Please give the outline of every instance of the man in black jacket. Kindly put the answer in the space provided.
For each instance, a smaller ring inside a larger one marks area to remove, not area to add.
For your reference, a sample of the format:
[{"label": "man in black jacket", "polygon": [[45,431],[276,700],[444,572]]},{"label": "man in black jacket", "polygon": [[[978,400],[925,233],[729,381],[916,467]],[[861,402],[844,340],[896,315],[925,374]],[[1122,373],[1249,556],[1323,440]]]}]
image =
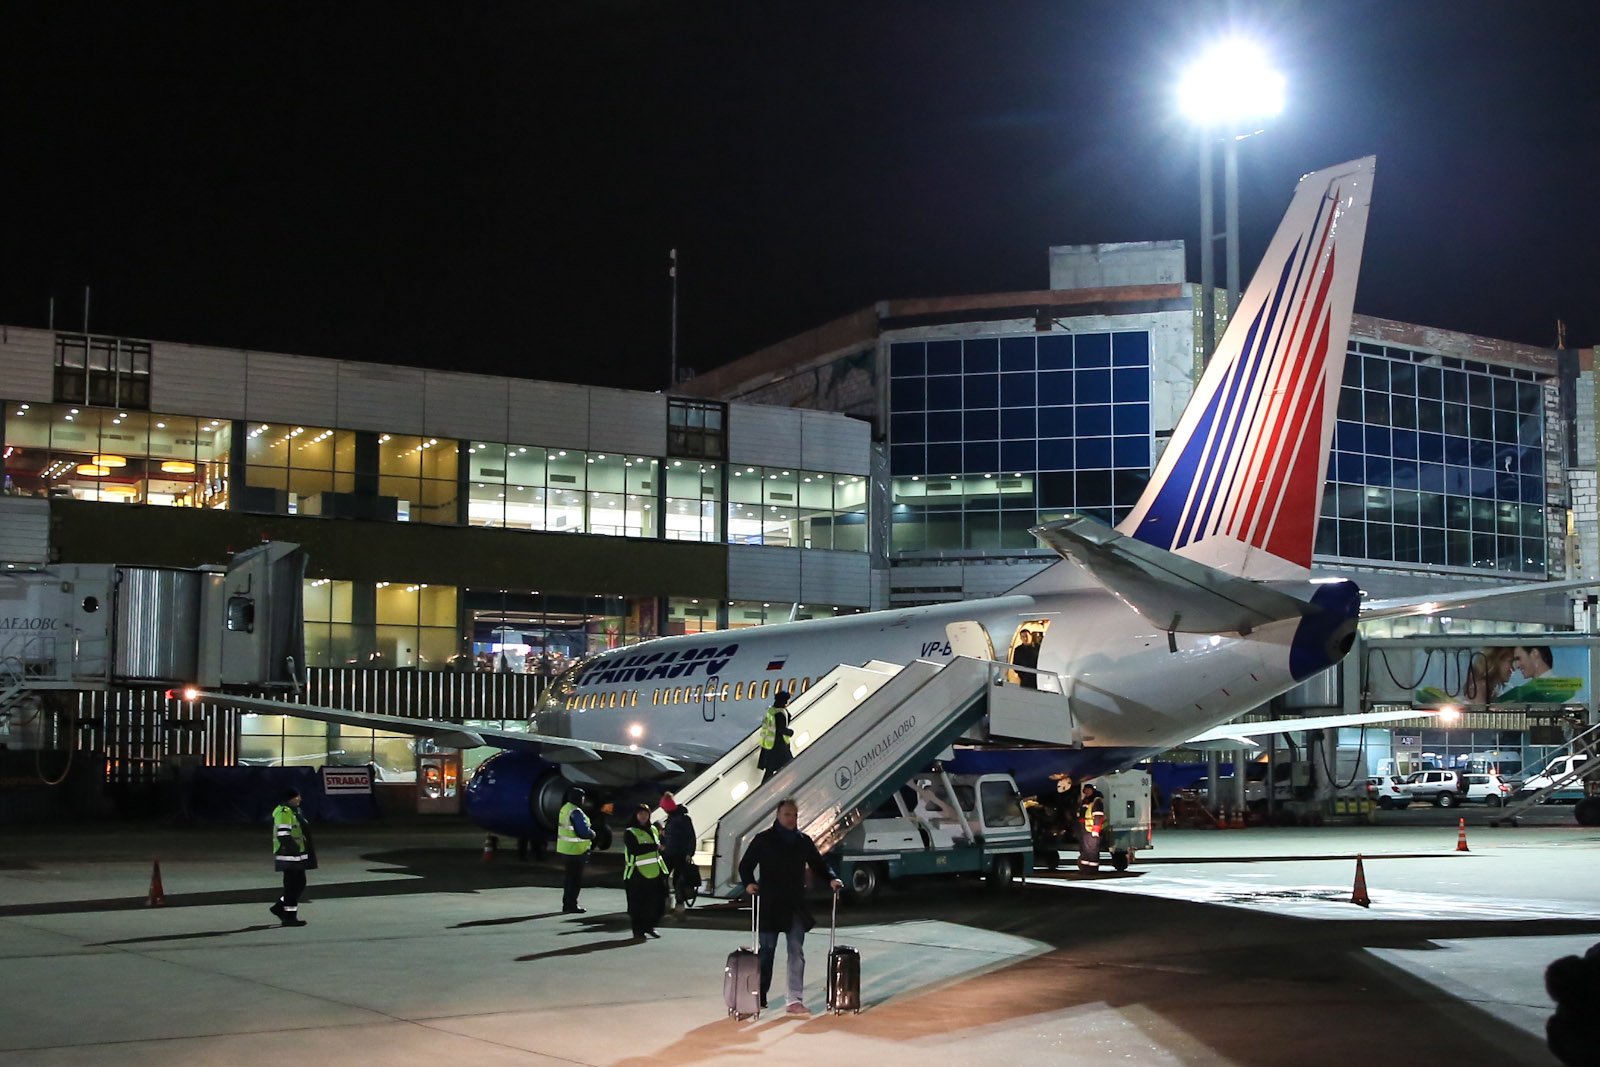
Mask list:
[{"label": "man in black jacket", "polygon": [[686,805],[677,802],[669,791],[661,796],[660,808],[668,814],[661,833],[661,852],[671,878],[675,915],[681,918],[687,906],[696,894],[699,880],[699,870],[693,862],[696,840],[695,830]]},{"label": "man in black jacket", "polygon": [[787,934],[786,950],[788,1015],[809,1015],[803,1002],[805,933],[816,924],[805,902],[805,870],[808,866],[837,893],[844,885],[823,859],[812,840],[798,830],[798,809],[794,799],[783,799],[777,806],[775,824],[753,838],[739,865],[740,876],[750,894],[760,896],[759,950],[761,971],[760,1004],[765,1007],[771,983],[778,934]]}]

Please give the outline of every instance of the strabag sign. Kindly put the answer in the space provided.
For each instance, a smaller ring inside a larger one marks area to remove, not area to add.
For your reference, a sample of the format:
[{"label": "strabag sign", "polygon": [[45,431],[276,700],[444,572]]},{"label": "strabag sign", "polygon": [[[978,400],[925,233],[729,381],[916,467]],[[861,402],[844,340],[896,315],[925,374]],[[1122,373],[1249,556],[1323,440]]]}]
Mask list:
[{"label": "strabag sign", "polygon": [[372,791],[371,772],[366,768],[342,768],[322,767],[323,789],[325,795],[370,795]]}]

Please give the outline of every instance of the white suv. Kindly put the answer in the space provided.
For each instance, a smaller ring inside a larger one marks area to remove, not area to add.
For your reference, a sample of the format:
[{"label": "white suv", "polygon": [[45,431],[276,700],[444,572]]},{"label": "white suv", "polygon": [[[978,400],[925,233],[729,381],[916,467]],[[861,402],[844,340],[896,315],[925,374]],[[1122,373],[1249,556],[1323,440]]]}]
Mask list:
[{"label": "white suv", "polygon": [[1496,807],[1501,806],[1513,795],[1514,787],[1497,773],[1465,774],[1466,789],[1462,796],[1463,801],[1484,803]]},{"label": "white suv", "polygon": [[1430,801],[1439,807],[1452,808],[1461,801],[1465,792],[1464,774],[1451,770],[1426,770],[1412,773],[1403,780],[1399,787],[1414,801]]}]

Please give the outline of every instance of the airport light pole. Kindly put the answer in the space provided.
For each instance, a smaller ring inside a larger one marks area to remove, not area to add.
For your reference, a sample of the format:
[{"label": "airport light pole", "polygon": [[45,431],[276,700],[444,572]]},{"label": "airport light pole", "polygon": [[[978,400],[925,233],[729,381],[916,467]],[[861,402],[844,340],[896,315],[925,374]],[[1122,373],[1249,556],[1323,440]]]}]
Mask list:
[{"label": "airport light pole", "polygon": [[[1259,123],[1278,114],[1284,106],[1285,81],[1258,44],[1231,37],[1213,46],[1185,72],[1179,86],[1179,108],[1198,126],[1200,137],[1202,343],[1204,357],[1208,362],[1216,344],[1214,250],[1219,236],[1226,242],[1226,311],[1229,318],[1237,305],[1240,290],[1238,228],[1238,142],[1261,131]],[[1213,141],[1221,140],[1224,150],[1224,232],[1218,235],[1214,229]]]}]

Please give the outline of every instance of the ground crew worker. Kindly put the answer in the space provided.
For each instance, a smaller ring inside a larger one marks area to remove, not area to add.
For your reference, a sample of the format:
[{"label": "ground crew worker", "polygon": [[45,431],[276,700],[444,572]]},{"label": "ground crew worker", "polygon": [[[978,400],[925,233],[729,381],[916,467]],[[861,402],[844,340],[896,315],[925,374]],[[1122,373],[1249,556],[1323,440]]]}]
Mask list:
[{"label": "ground crew worker", "polygon": [[1082,787],[1077,817],[1080,846],[1078,864],[1080,874],[1099,873],[1100,838],[1106,822],[1104,802],[1092,785],[1085,783]]},{"label": "ground crew worker", "polygon": [[789,743],[793,733],[788,724],[788,714],[786,710],[791,696],[787,690],[780,688],[774,693],[772,706],[767,710],[761,726],[760,737],[761,752],[758,758],[758,766],[764,770],[762,782],[766,782],[793,758]]},{"label": "ground crew worker", "polygon": [[686,805],[679,803],[670,792],[662,794],[660,806],[668,814],[661,832],[662,855],[670,877],[675,916],[681,918],[697,893],[700,875],[698,867],[693,862],[696,840],[695,830]]},{"label": "ground crew worker", "polygon": [[582,788],[574,787],[568,791],[567,800],[558,813],[557,851],[563,858],[565,870],[564,875],[562,913],[581,913],[585,911],[578,903],[583,871],[595,835],[580,805],[587,799]]},{"label": "ground crew worker", "polygon": [[299,902],[307,881],[305,872],[318,866],[312,840],[300,811],[302,798],[298,790],[289,789],[272,813],[274,869],[282,872],[283,894],[269,909],[286,926],[297,927],[307,925],[298,915]]},{"label": "ground crew worker", "polygon": [[650,821],[651,807],[647,804],[640,804],[631,823],[623,834],[625,857],[623,877],[629,915],[635,940],[661,937],[655,928],[665,910],[666,883],[658,833]]}]

